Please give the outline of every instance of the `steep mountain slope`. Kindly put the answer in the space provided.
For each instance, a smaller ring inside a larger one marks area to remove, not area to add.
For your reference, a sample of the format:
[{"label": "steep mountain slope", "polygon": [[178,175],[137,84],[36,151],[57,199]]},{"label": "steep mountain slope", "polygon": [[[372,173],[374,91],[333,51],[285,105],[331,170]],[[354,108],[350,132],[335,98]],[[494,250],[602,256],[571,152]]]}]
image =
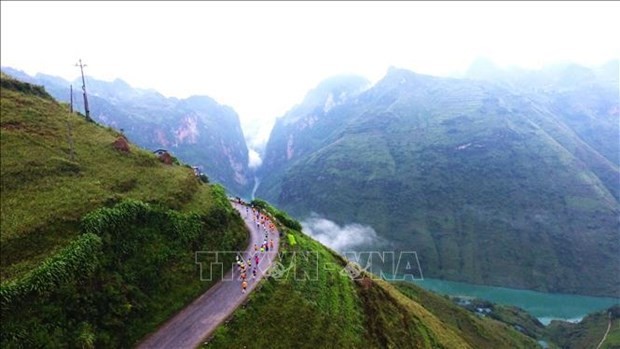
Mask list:
[{"label": "steep mountain slope", "polygon": [[[248,152],[238,116],[232,108],[219,104],[208,96],[195,96],[185,99],[167,98],[155,91],[133,88],[120,79],[110,82],[100,81],[87,76],[86,81],[89,101],[90,115],[95,121],[122,131],[138,145],[153,151],[160,148],[166,149],[181,160],[194,166],[199,166],[213,181],[225,185],[231,192],[242,195],[247,193],[253,186],[248,168]],[[42,85],[58,100],[68,102],[70,98],[69,85],[73,84],[75,110],[84,111],[80,79],[72,83],[57,77],[41,74],[31,77],[24,73],[4,66],[3,71],[24,81]]]},{"label": "steep mountain slope", "polygon": [[[339,76],[326,80],[307,94],[303,102],[296,106],[283,117],[277,120],[268,142],[263,165],[259,170],[259,174],[264,182],[260,190],[273,191],[275,195],[266,195],[266,197],[273,197],[277,195],[274,191],[280,191],[281,187],[282,177],[290,165],[292,159],[298,159],[304,157],[320,148],[324,142],[326,134],[334,133],[344,122],[341,118],[341,114],[337,112],[350,99],[369,87],[369,83],[366,79],[356,76]],[[305,132],[312,128],[312,132]]]},{"label": "steep mountain slope", "polygon": [[610,161],[616,165],[620,165],[620,156],[618,152],[618,127],[617,123],[618,115],[618,86],[620,78],[619,68],[620,63],[617,59],[594,69],[589,69],[575,64],[553,65],[537,71],[528,71],[516,68],[507,70],[488,70],[484,73],[477,70],[474,65],[467,74],[469,78],[488,81],[501,85],[518,92],[549,106],[554,115],[563,123],[571,129],[586,143]]},{"label": "steep mountain slope", "polygon": [[3,348],[66,347],[128,347],[202,292],[213,283],[200,281],[194,254],[197,250],[234,250],[245,247],[246,234],[242,220],[230,207],[222,187],[203,183],[187,166],[165,165],[153,154],[130,143],[117,132],[88,121],[84,117],[69,113],[68,106],[57,102],[42,88],[11,79],[2,74],[0,93],[0,144],[1,212],[0,223],[1,269],[0,300],[2,324],[0,344]]},{"label": "steep mountain slope", "polygon": [[279,227],[286,237],[281,240],[281,255],[279,267],[271,270],[271,277],[263,281],[247,303],[207,341],[203,348],[257,348],[261,347],[278,348],[361,348],[537,348],[535,341],[494,320],[479,318],[442,297],[434,295],[415,286],[407,286],[418,294],[407,296],[392,285],[360,270],[326,247],[298,231],[300,225],[263,202],[254,202],[289,225]]},{"label": "steep mountain slope", "polygon": [[[607,158],[619,153],[617,140],[619,115],[618,100],[610,97],[619,87],[591,80],[589,84],[604,92],[591,98],[592,104],[576,102],[570,96],[579,94],[578,90],[557,89],[550,92],[555,98],[536,97],[488,82],[431,77],[393,68],[374,86],[325,111],[320,101],[296,108],[277,121],[268,144],[262,170],[270,175],[262,179],[257,195],[277,204],[299,218],[314,212],[342,224],[354,222],[370,225],[395,248],[417,251],[425,276],[546,291],[618,296],[620,289],[619,196],[620,171],[617,163]],[[586,135],[599,134],[606,136],[595,144]],[[584,119],[590,129],[581,126],[577,118]],[[571,114],[575,103],[582,108]],[[608,139],[615,131],[616,139]]]}]

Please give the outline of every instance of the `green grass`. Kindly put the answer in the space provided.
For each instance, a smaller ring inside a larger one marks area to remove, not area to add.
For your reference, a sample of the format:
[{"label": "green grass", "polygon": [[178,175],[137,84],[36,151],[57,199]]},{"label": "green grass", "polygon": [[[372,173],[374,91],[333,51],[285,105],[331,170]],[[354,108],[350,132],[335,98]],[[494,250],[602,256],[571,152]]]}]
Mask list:
[{"label": "green grass", "polygon": [[595,348],[603,338],[608,326],[608,313],[612,312],[612,322],[609,334],[601,347],[607,349],[616,348],[620,348],[620,306],[615,306],[607,310],[588,315],[577,324],[559,321],[554,321],[547,327],[545,336],[562,348],[570,349],[585,348]]},{"label": "green grass", "polygon": [[[245,247],[247,233],[240,217],[229,204],[223,186],[203,184],[187,166],[162,164],[153,154],[130,143],[130,153],[118,152],[111,145],[121,134],[68,112],[67,106],[56,102],[40,88],[2,76],[0,134],[0,202],[1,284],[3,329],[0,340],[3,347],[129,347],[211,286],[213,282],[201,282],[193,253],[198,250],[237,250]],[[84,269],[79,267],[85,260],[72,247],[86,236],[85,216],[109,215],[103,229],[96,231],[102,242],[87,260],[95,268]],[[141,208],[132,216],[122,215],[130,207]]]},{"label": "green grass", "polygon": [[[149,152],[132,145],[128,154],[121,153],[112,148],[112,144],[119,135],[116,131],[96,125],[75,114],[68,113],[67,107],[49,98],[24,93],[14,89],[3,88],[1,101],[0,142],[2,159],[0,167],[1,183],[0,242],[3,248],[0,277],[4,280],[20,274],[66,244],[79,233],[79,218],[94,209],[115,203],[127,198],[136,199],[174,209],[207,213],[212,205],[210,186],[200,184],[193,175],[191,169],[181,166],[169,166],[159,162],[155,156]],[[74,156],[71,155],[69,131],[74,145]],[[15,81],[10,84],[17,86],[28,85]],[[3,76],[2,81],[13,80]]]},{"label": "green grass", "polygon": [[364,305],[366,317],[366,331],[365,338],[370,347],[379,348],[400,348],[404,347],[419,348],[472,348],[465,339],[460,337],[455,331],[446,327],[442,319],[430,312],[421,304],[413,301],[384,281],[377,280],[367,289],[361,288],[357,291]]},{"label": "green grass", "polygon": [[620,348],[620,321],[616,321],[611,325],[614,326],[608,335],[608,336],[606,340],[601,347],[601,349],[607,349]]},{"label": "green grass", "polygon": [[[343,270],[348,262],[337,254],[304,234],[279,224],[284,234],[294,236],[296,244],[292,245],[286,240],[281,240],[281,249],[284,253],[279,262],[288,267],[292,259],[290,252],[312,251],[318,255],[318,280],[295,281],[294,275],[315,275],[317,264],[315,260],[296,258],[296,268],[282,278],[270,277],[264,280],[249,297],[249,301],[225,324],[219,327],[203,348],[247,347],[300,348],[360,348],[530,348],[536,346],[531,340],[497,321],[476,318],[446,299],[415,288],[405,288],[406,293],[382,280],[371,280],[369,274],[362,273],[360,278],[351,279]],[[279,211],[261,201],[261,206],[273,215]]]},{"label": "green grass", "polygon": [[[282,240],[280,250],[284,257],[279,260],[285,268],[293,264],[294,268],[282,278],[269,277],[262,282],[259,289],[252,294],[244,308],[236,311],[233,318],[229,323],[218,328],[213,338],[206,347],[225,348],[233,347],[306,348],[337,347],[342,348],[353,348],[362,346],[363,318],[359,301],[355,295],[355,287],[348,277],[339,274],[339,260],[317,242],[289,229],[288,234],[295,235],[296,244],[292,246]],[[295,276],[303,278],[304,272],[318,280],[296,281]],[[302,254],[305,250],[317,253],[306,260]]]},{"label": "green grass", "polygon": [[[473,314],[465,309],[455,305],[449,298],[440,296],[410,283],[398,282],[393,284],[399,291],[416,302],[423,305],[425,309],[436,315],[446,325],[467,341],[474,348],[487,348],[510,347],[529,348],[535,346],[533,340],[519,333],[512,328],[513,323],[507,321],[509,317],[503,316],[501,321],[497,321],[492,317],[481,318]],[[523,323],[515,321],[514,323]]]},{"label": "green grass", "polygon": [[[545,326],[532,316],[522,309],[512,306],[501,305],[479,299],[468,299],[467,303],[458,307],[457,312],[442,310],[438,310],[443,314],[442,318],[452,325],[458,326],[465,335],[472,333],[471,328],[462,326],[462,318],[470,317],[479,322],[484,319],[474,315],[477,308],[486,308],[490,310],[483,318],[496,326],[508,326],[519,331],[532,339],[546,341],[551,349],[559,348],[570,349],[593,348],[601,341],[608,326],[608,313],[611,313],[612,321],[609,334],[600,348],[620,348],[620,306],[613,306],[606,310],[590,314],[585,317],[578,323],[574,323],[557,320],[552,321],[550,325]],[[396,283],[397,287],[407,295],[422,302],[427,308],[439,309],[438,304],[447,304],[445,299],[408,283]],[[491,335],[486,332],[483,338],[499,338],[503,337],[511,331],[493,331]],[[491,347],[485,342],[478,342],[477,347]],[[464,300],[457,298],[452,298],[453,302]]]}]

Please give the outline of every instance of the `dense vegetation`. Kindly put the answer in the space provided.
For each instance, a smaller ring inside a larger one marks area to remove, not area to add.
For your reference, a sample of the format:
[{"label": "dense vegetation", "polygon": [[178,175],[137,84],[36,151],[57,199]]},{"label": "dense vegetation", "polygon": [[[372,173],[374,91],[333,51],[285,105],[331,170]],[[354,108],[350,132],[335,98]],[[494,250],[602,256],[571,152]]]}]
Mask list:
[{"label": "dense vegetation", "polygon": [[620,206],[620,172],[618,140],[620,111],[617,73],[576,73],[573,66],[535,82],[522,82],[518,88],[484,81],[432,77],[392,68],[384,78],[369,89],[357,94],[364,82],[345,77],[341,85],[328,81],[309,93],[305,100],[276,122],[268,143],[262,168],[264,172],[257,194],[300,218],[316,213],[339,224],[358,223],[372,226],[392,248],[417,251],[425,276],[452,280],[555,292],[618,296],[620,291],[620,242],[618,238]]},{"label": "dense vegetation", "polygon": [[[289,348],[322,348],[326,347],[353,348],[363,347],[370,348],[529,348],[537,346],[534,342],[507,326],[491,320],[480,319],[441,297],[434,296],[433,300],[439,306],[428,306],[425,302],[432,297],[429,293],[411,285],[416,293],[424,295],[425,299],[410,298],[385,281],[374,280],[334,252],[297,230],[291,228],[291,217],[285,217],[286,225],[279,221],[279,228],[283,235],[294,236],[295,245],[289,243],[290,239],[281,239],[279,263],[270,271],[271,275],[263,281],[242,308],[236,311],[231,319],[217,330],[203,347],[208,348],[252,347]],[[262,200],[252,202],[273,216],[286,214],[272,207]],[[458,314],[460,318],[453,320],[453,314]]]},{"label": "dense vegetation", "polygon": [[205,185],[187,166],[165,165],[154,155],[130,144],[128,151],[121,151],[111,146],[119,134],[68,112],[68,108],[52,99],[40,88],[2,76],[0,132],[2,208],[1,232],[2,254],[0,294],[2,326],[0,345],[4,348],[61,347],[129,347],[209,287],[211,283],[200,280],[194,252],[203,249],[237,250],[245,246],[246,234],[243,222],[229,204],[223,188],[218,185]]}]

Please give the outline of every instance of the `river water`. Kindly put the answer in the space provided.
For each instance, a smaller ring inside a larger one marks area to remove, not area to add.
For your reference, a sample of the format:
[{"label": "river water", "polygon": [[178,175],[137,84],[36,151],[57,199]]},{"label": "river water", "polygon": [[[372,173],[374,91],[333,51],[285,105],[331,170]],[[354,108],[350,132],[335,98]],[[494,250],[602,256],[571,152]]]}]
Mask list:
[{"label": "river water", "polygon": [[425,278],[424,280],[405,280],[433,292],[453,296],[459,296],[481,298],[498,304],[513,305],[522,308],[537,318],[546,326],[552,319],[559,319],[567,321],[578,322],[587,314],[606,309],[620,302],[620,298],[596,297],[567,294],[556,294],[539,292],[535,291],[500,287],[476,285],[467,283]]},{"label": "river water", "polygon": [[254,179],[254,186],[251,193],[251,200],[255,199],[255,194],[260,184],[260,180],[259,178],[255,176]]}]

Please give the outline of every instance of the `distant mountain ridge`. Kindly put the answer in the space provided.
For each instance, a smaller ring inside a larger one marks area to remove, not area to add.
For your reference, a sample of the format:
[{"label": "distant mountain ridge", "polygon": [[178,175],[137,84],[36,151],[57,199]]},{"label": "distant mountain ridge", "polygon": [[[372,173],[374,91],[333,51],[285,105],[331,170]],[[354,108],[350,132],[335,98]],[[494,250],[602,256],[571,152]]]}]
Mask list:
[{"label": "distant mountain ridge", "polygon": [[275,203],[300,219],[314,212],[342,224],[353,222],[370,225],[395,248],[417,251],[426,276],[544,291],[618,296],[620,292],[620,226],[619,111],[617,61],[597,70],[572,65],[528,74],[504,72],[499,76],[492,70],[482,78],[457,79],[433,77],[393,68],[377,83],[328,110],[324,108],[329,92],[323,92],[323,99],[308,98],[276,122],[266,149],[261,182],[256,195]]},{"label": "distant mountain ridge", "polygon": [[[238,116],[232,108],[218,103],[208,96],[193,96],[186,99],[167,98],[156,91],[134,88],[120,79],[109,82],[87,77],[86,83],[91,117],[96,121],[123,131],[136,144],[151,150],[162,148],[167,150],[184,162],[201,168],[213,181],[223,184],[233,193],[239,195],[246,195],[253,186],[253,178],[248,167],[248,152]],[[74,109],[84,112],[80,78],[71,83],[59,77],[42,74],[38,74],[33,77],[12,68],[3,67],[2,72],[24,81],[44,86],[51,95],[60,101],[69,102],[69,85],[73,85]]]},{"label": "distant mountain ridge", "polygon": [[618,91],[620,76],[620,60],[612,60],[596,68],[588,68],[575,64],[565,64],[552,66],[538,71],[530,71],[519,69],[502,70],[497,67],[493,70],[480,71],[474,68],[479,65],[474,64],[466,75],[467,78],[490,82],[504,87],[542,103],[549,102],[553,112],[562,115],[562,122],[568,126],[581,138],[602,155],[616,165],[620,165],[619,143],[612,140],[617,137],[618,127],[617,118],[619,113],[618,106],[620,98]]}]

